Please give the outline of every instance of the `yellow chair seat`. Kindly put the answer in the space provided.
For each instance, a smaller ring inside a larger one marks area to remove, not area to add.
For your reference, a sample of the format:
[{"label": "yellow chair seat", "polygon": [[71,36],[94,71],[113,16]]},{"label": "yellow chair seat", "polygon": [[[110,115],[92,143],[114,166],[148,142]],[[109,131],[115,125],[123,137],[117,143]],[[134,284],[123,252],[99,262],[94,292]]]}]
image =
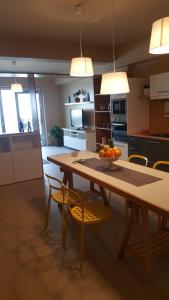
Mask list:
[{"label": "yellow chair seat", "polygon": [[64,203],[63,200],[63,192],[62,191],[58,191],[54,193],[52,193],[52,199],[58,203],[59,204],[63,205],[63,202],[66,206],[68,204],[68,200],[66,196],[64,199]]},{"label": "yellow chair seat", "polygon": [[[83,222],[87,224],[103,222],[101,221],[106,220],[112,218],[112,213],[110,209],[110,208],[104,206],[103,204],[99,203],[86,203],[84,209],[84,220]],[[79,206],[75,206],[72,208],[70,208],[70,211],[73,218],[77,221],[81,223],[82,221],[82,208]]]}]

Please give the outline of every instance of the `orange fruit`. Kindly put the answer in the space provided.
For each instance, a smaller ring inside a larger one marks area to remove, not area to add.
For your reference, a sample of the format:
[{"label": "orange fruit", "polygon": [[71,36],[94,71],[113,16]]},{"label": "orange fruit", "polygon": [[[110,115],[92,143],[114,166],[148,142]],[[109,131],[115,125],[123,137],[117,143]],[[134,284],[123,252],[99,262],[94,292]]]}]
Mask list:
[{"label": "orange fruit", "polygon": [[113,158],[114,157],[114,153],[110,147],[105,153],[105,156],[109,158]]},{"label": "orange fruit", "polygon": [[99,157],[102,159],[105,155],[105,151],[103,149],[99,151]]},{"label": "orange fruit", "polygon": [[104,145],[102,149],[105,151],[107,151],[109,149],[109,145]]},{"label": "orange fruit", "polygon": [[120,148],[118,147],[114,147],[113,149],[115,156],[116,157],[122,156],[121,155],[122,153]]}]

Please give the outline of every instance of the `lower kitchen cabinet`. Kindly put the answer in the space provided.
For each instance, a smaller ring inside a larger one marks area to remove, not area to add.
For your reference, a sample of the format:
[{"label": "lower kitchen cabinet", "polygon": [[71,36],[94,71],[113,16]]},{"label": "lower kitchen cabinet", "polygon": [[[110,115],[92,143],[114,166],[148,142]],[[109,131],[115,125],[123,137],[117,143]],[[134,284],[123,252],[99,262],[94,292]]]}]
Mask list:
[{"label": "lower kitchen cabinet", "polygon": [[42,177],[43,175],[42,161],[41,152],[41,148],[39,134],[38,132],[34,132],[30,133],[26,133],[12,134],[0,135],[0,164],[1,168],[0,177],[0,185],[3,185],[23,181]]},{"label": "lower kitchen cabinet", "polygon": [[169,140],[147,137],[132,136],[128,136],[128,151],[129,155],[134,154],[139,154],[147,157],[148,159],[148,166],[152,167],[152,166],[156,161],[163,160],[169,161]]}]

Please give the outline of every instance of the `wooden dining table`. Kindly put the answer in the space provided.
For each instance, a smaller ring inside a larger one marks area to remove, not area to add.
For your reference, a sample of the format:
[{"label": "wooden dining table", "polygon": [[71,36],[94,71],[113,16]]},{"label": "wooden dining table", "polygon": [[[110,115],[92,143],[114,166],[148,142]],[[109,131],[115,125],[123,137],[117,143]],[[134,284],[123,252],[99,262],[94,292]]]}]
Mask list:
[{"label": "wooden dining table", "polygon": [[[169,173],[146,167],[126,161],[118,160],[114,162],[112,170],[109,170],[105,162],[101,162],[97,153],[86,151],[79,152],[77,157],[73,156],[73,153],[68,153],[60,155],[55,155],[47,157],[48,160],[59,166],[64,173],[63,183],[68,183],[71,189],[73,186],[73,173],[89,180],[92,188],[94,184],[98,184],[102,193],[105,198],[105,205],[108,205],[104,191],[106,189],[107,189],[124,197],[124,202],[126,198],[131,201],[131,212],[125,227],[123,236],[118,251],[119,258],[122,258],[127,250],[135,256],[144,266],[145,273],[148,278],[152,278],[154,258],[169,251],[169,230],[166,228],[162,228],[153,234],[151,233],[149,221],[150,216],[149,211],[152,211],[166,218],[169,218]],[[140,225],[142,234],[141,239],[135,242],[131,242],[131,235],[135,225],[134,216],[135,210],[139,208],[140,214]]]}]

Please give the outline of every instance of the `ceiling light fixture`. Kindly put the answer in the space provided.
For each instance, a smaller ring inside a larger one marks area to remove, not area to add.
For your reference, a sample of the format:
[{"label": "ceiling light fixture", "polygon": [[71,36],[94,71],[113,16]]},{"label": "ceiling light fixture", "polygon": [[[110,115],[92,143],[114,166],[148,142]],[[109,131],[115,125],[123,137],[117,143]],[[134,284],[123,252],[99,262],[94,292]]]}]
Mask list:
[{"label": "ceiling light fixture", "polygon": [[101,86],[100,93],[101,95],[105,95],[129,93],[129,86],[126,72],[116,72],[115,57],[115,30],[114,11],[114,0],[112,0],[112,26],[113,30],[112,34],[113,54],[113,72],[102,74]]},{"label": "ceiling light fixture", "polygon": [[[15,93],[18,92],[23,92],[22,85],[21,84],[16,82],[16,75],[14,75],[15,77],[15,82],[11,84],[11,91]],[[13,66],[15,67],[16,63],[16,61],[12,61]]]},{"label": "ceiling light fixture", "polygon": [[155,21],[152,26],[151,38],[150,42],[149,53],[154,54],[165,54],[169,53],[169,17],[164,17],[166,18],[162,18]]},{"label": "ceiling light fixture", "polygon": [[[81,23],[79,20],[79,24],[80,30],[79,28],[80,34],[80,57],[72,58],[70,72],[70,76],[77,77],[89,77],[93,76],[93,68],[92,59],[88,57],[83,57],[82,48],[82,36]],[[77,5],[76,6],[76,13],[79,17],[82,13],[82,9],[80,4],[79,4]]]}]

